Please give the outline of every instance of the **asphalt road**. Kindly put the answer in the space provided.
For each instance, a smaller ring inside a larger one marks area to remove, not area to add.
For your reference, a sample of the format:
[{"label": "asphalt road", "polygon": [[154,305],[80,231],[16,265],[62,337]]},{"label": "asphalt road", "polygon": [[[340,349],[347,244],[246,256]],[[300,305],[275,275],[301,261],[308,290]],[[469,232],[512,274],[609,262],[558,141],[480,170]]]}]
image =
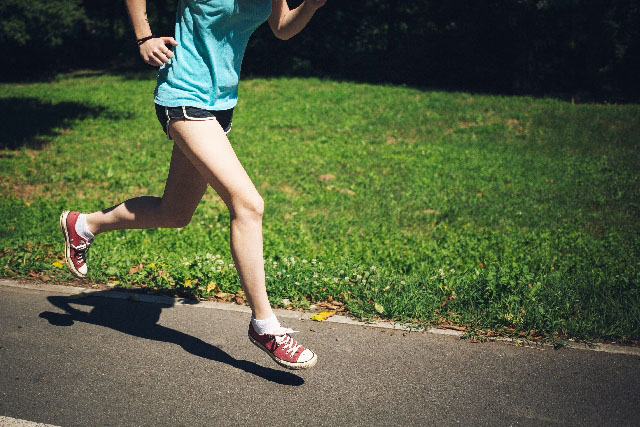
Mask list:
[{"label": "asphalt road", "polygon": [[570,349],[553,350],[518,347],[504,343],[473,343],[450,336],[283,318],[285,325],[300,331],[295,336],[319,354],[318,366],[308,371],[284,371],[247,339],[248,314],[200,307],[139,302],[94,296],[74,300],[60,292],[0,287],[0,416],[62,426],[152,426],[285,425],[492,425],[640,425],[640,357]]}]

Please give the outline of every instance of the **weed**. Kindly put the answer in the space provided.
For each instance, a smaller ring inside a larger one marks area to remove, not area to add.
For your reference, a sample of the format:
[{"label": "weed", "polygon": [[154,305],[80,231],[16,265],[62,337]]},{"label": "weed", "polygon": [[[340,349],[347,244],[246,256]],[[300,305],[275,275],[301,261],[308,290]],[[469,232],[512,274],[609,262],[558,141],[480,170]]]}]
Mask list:
[{"label": "weed", "polygon": [[[633,339],[640,336],[640,107],[633,105],[575,105],[551,99],[487,96],[463,94],[317,80],[318,79],[253,79],[243,82],[230,139],[241,161],[267,203],[263,224],[266,283],[272,304],[302,309],[320,303],[342,308],[361,318],[382,318],[425,325],[443,323],[516,334],[533,330],[540,335],[579,338]],[[0,149],[0,276],[72,279],[60,263],[63,245],[57,223],[62,209],[95,211],[138,195],[161,195],[172,149],[155,120],[151,97],[155,81],[106,76],[61,77],[52,83],[0,84],[0,108],[21,99],[23,116],[55,115],[30,128],[24,120],[9,121]],[[88,257],[90,281],[165,291],[201,298],[243,299],[229,250],[229,217],[224,205],[210,188],[187,228],[115,231],[97,236]]]}]

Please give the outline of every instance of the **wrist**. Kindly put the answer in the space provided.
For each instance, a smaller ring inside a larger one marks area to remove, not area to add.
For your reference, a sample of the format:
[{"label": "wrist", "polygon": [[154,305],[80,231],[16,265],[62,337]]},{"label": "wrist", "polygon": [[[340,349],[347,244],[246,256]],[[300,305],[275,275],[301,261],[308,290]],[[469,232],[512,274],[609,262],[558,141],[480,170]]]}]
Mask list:
[{"label": "wrist", "polygon": [[140,38],[136,41],[136,43],[138,47],[145,43],[147,41],[153,38],[156,38],[153,34],[148,36]]}]

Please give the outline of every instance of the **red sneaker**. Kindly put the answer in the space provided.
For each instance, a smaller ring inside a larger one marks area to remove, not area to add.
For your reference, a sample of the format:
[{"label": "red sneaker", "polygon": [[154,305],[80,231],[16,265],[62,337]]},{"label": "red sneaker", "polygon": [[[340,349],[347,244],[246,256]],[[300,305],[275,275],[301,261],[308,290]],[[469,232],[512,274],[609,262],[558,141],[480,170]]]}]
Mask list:
[{"label": "red sneaker", "polygon": [[294,340],[288,333],[294,332],[290,329],[282,328],[282,334],[276,335],[272,335],[268,334],[260,335],[256,333],[250,323],[248,334],[250,341],[268,354],[275,362],[284,367],[290,369],[305,369],[313,367],[317,361],[317,355]]},{"label": "red sneaker", "polygon": [[74,275],[80,278],[84,278],[87,274],[86,253],[92,241],[89,241],[83,238],[76,232],[75,227],[76,222],[80,213],[77,212],[63,211],[60,217],[60,225],[65,241],[65,256],[66,264]]}]

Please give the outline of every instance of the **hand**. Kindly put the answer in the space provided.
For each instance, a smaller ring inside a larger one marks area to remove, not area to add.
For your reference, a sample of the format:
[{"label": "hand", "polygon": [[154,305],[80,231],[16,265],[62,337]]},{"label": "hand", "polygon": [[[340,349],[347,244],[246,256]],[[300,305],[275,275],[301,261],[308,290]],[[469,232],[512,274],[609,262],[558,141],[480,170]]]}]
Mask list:
[{"label": "hand", "polygon": [[305,4],[306,6],[312,8],[310,9],[316,10],[323,6],[324,6],[327,0],[305,0]]},{"label": "hand", "polygon": [[140,54],[143,60],[148,64],[154,66],[161,66],[171,60],[174,56],[173,52],[165,45],[177,46],[178,44],[173,37],[156,37],[148,40],[140,45]]}]

